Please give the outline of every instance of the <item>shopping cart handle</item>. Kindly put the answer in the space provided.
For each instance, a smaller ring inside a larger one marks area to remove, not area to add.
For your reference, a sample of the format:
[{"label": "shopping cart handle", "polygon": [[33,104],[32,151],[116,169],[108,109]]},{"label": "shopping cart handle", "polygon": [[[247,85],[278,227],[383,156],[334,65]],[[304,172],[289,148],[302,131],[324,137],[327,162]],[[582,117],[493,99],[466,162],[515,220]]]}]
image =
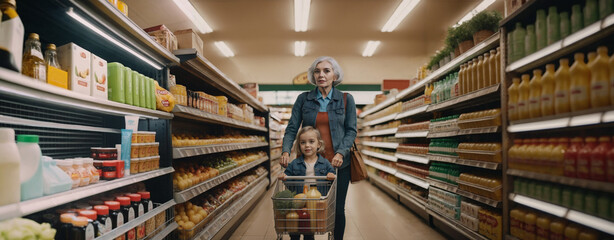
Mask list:
[{"label": "shopping cart handle", "polygon": [[286,176],[285,179],[288,180],[297,180],[310,179],[325,180],[328,178],[325,176]]}]

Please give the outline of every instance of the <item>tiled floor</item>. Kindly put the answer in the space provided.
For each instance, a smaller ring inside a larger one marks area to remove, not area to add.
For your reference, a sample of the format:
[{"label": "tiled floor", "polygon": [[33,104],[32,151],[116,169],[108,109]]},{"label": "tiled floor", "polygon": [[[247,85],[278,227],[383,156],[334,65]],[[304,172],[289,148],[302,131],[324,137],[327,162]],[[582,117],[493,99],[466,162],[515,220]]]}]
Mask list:
[{"label": "tiled floor", "polygon": [[[390,240],[399,239],[436,240],[445,238],[405,207],[394,200],[372,184],[366,181],[363,181],[357,184],[351,184],[348,193],[348,199],[346,207],[346,215],[347,221],[344,239],[349,240],[392,239]],[[233,240],[243,239],[247,240],[256,239],[276,239],[276,233],[274,227],[273,213],[271,195],[269,190],[233,234],[230,239]],[[316,236],[316,239],[328,239],[324,236]],[[286,234],[283,239],[290,239]]]}]

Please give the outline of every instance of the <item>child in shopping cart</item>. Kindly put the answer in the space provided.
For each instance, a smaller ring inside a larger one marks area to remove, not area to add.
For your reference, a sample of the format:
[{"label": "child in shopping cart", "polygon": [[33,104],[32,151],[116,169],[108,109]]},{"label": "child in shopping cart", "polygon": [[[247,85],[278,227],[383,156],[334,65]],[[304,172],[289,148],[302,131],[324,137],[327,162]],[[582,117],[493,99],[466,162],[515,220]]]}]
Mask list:
[{"label": "child in shopping cart", "polygon": [[[328,160],[318,153],[324,153],[324,142],[318,130],[310,126],[306,126],[299,130],[297,134],[297,140],[294,147],[295,152],[300,153],[298,157],[289,163],[284,173],[280,174],[279,179],[286,180],[286,176],[326,176],[328,180],[335,180],[335,170]],[[290,234],[291,240],[300,239],[300,234]],[[304,240],[314,239],[313,235],[304,234]],[[327,193],[323,192],[321,193],[324,195]]]}]

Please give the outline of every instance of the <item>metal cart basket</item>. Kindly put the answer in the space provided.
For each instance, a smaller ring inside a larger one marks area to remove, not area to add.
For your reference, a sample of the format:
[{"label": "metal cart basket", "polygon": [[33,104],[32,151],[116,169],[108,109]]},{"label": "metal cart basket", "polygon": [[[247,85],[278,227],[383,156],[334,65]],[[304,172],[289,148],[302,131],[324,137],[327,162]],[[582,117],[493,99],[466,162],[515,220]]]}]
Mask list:
[{"label": "metal cart basket", "polygon": [[[328,181],[325,176],[308,177],[304,176],[287,176],[285,180],[281,180],[277,181],[272,197],[274,211],[275,229],[277,233],[277,239],[282,239],[283,234],[305,234],[322,235],[328,233],[328,238],[333,240],[333,234],[335,222],[336,178],[332,181]],[[280,192],[288,190],[295,193],[302,193],[305,186],[309,186],[309,190],[316,189],[323,195],[319,198],[308,198],[276,197]]]}]

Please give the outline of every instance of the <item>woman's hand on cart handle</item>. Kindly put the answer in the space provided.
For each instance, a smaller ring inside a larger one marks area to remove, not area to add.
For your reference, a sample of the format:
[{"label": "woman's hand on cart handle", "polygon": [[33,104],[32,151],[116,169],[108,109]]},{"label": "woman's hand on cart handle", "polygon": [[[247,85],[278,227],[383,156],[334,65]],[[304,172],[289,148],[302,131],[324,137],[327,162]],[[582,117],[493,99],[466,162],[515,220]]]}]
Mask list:
[{"label": "woman's hand on cart handle", "polygon": [[284,181],[286,180],[286,174],[285,173],[281,173],[280,175],[279,173],[278,179]]},{"label": "woman's hand on cart handle", "polygon": [[332,166],[338,168],[336,167],[340,167],[343,163],[343,155],[339,153],[336,153],[332,160]]},{"label": "woman's hand on cart handle", "polygon": [[281,156],[280,163],[281,166],[285,168],[287,168],[289,161],[289,159],[290,157],[288,152],[283,152]]},{"label": "woman's hand on cart handle", "polygon": [[335,179],[336,177],[336,175],[332,173],[329,172],[326,177],[327,177],[327,180],[331,181]]}]

